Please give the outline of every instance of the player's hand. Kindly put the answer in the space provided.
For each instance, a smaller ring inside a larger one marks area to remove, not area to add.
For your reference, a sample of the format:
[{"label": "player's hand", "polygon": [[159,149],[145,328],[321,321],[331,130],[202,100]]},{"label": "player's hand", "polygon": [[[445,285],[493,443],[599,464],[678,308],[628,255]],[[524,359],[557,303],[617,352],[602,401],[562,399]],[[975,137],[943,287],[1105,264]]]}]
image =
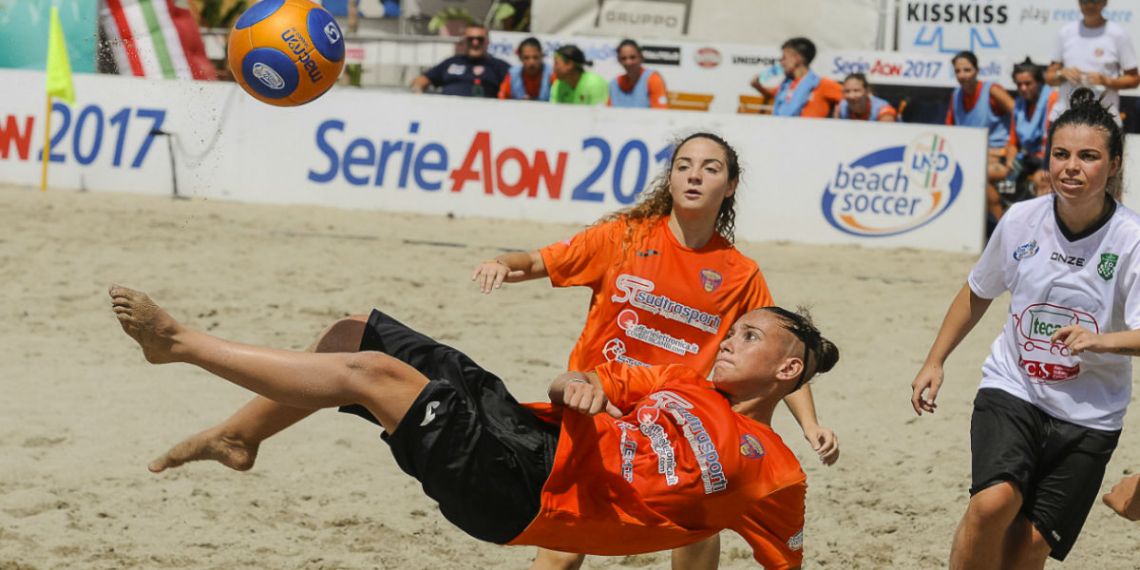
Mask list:
[{"label": "player's hand", "polygon": [[815,427],[804,428],[804,436],[813,449],[817,452],[822,463],[827,466],[834,464],[838,459],[840,455],[838,437],[831,429],[816,425]]},{"label": "player's hand", "polygon": [[563,405],[572,410],[585,415],[593,416],[604,411],[613,417],[618,418],[622,416],[621,411],[609,401],[603,390],[589,381],[578,379],[572,379],[566,383],[563,393]]},{"label": "player's hand", "polygon": [[1085,351],[1096,352],[1098,353],[1107,351],[1103,335],[1097,334],[1079,325],[1070,325],[1061,328],[1052,335],[1051,340],[1054,343],[1061,343],[1068,347],[1073,356]]},{"label": "player's hand", "polygon": [[1090,72],[1084,75],[1085,83],[1089,85],[1102,85],[1107,86],[1108,78],[1104,75],[1100,73],[1096,72]]},{"label": "player's hand", "polygon": [[1140,489],[1140,474],[1136,474],[1121,480],[1109,492],[1103,496],[1103,502],[1119,515],[1131,521],[1140,521],[1140,497],[1138,493]]},{"label": "player's hand", "polygon": [[1082,73],[1079,69],[1072,67],[1069,67],[1060,69],[1060,75],[1070,82],[1078,84],[1082,82]]},{"label": "player's hand", "polygon": [[912,383],[912,406],[917,415],[921,416],[924,411],[933,414],[937,409],[936,398],[944,378],[942,366],[932,364],[925,364],[919,372]]},{"label": "player's hand", "polygon": [[481,263],[476,267],[472,276],[471,280],[475,282],[483,294],[489,294],[495,289],[500,288],[506,279],[512,275],[522,275],[521,271],[512,272],[506,264],[496,260],[490,260]]}]

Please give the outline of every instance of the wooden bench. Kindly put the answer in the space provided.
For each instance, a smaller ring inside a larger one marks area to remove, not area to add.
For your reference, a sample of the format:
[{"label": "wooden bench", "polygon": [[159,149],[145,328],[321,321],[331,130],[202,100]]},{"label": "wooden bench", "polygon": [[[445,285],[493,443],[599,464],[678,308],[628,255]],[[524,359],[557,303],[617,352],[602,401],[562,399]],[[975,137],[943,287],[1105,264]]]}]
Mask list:
[{"label": "wooden bench", "polygon": [[667,91],[668,101],[667,105],[669,109],[676,109],[700,111],[708,111],[714,96],[710,94],[679,92],[673,91]]},{"label": "wooden bench", "polygon": [[773,106],[768,98],[760,95],[739,95],[739,101],[737,113],[742,114],[771,114]]}]

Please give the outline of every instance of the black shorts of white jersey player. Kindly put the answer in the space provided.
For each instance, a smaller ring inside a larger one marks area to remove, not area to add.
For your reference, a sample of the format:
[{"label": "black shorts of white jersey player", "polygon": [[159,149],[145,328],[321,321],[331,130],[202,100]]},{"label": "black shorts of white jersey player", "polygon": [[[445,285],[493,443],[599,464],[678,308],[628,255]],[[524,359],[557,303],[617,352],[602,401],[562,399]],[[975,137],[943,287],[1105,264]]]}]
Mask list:
[{"label": "black shorts of white jersey player", "polygon": [[971,495],[1001,482],[1010,482],[1018,488],[1024,498],[1020,513],[1036,527],[1051,547],[1050,556],[1062,561],[1072,548],[1097,497],[1107,464],[1117,444],[1121,432],[1092,429],[1054,418],[1031,404],[1000,389],[984,388],[977,392],[971,424],[972,472]]}]

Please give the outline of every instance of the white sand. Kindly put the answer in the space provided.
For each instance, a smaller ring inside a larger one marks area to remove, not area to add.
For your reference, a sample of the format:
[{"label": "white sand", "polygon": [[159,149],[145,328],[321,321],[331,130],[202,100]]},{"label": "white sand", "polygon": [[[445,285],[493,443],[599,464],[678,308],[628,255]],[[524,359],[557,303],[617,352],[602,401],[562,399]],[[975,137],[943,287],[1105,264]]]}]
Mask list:
[{"label": "white sand", "polygon": [[[473,265],[504,248],[533,248],[571,235],[576,228],[556,225],[442,218],[119,195],[31,191],[0,187],[0,351],[0,568],[351,568],[524,568],[533,551],[481,544],[451,527],[413,481],[396,468],[376,430],[357,418],[325,411],[264,444],[256,468],[244,474],[202,462],[157,477],[144,469],[149,460],[183,437],[222,419],[250,396],[241,389],[185,365],[149,366],[113,320],[105,291],[111,281],[142,289],[187,323],[233,340],[301,349],[331,320],[377,306],[465,352],[506,379],[520,400],[542,399],[547,381],[560,371],[582,323],[588,298],[586,290],[555,291],[542,282],[510,286],[489,297],[480,296],[468,280]],[[916,419],[909,406],[910,384],[950,300],[963,281],[973,259],[963,255],[764,243],[740,246],[759,261],[781,305],[811,304],[821,329],[842,349],[841,364],[814,384],[821,421],[841,434],[842,458],[833,469],[820,467],[787,412],[778,412],[776,427],[802,459],[809,478],[806,568],[934,568],[944,565],[954,527],[965,506],[969,477],[968,424],[980,365],[1004,318],[1006,300],[1001,299],[951,360],[938,414]],[[1098,502],[1065,568],[1140,568],[1140,527],[1117,518]],[[1133,411],[1101,492],[1124,473],[1140,468],[1140,426]],[[668,567],[668,556],[659,554],[624,558],[591,558],[586,568]],[[750,553],[741,539],[725,534],[722,568],[751,568]]]}]

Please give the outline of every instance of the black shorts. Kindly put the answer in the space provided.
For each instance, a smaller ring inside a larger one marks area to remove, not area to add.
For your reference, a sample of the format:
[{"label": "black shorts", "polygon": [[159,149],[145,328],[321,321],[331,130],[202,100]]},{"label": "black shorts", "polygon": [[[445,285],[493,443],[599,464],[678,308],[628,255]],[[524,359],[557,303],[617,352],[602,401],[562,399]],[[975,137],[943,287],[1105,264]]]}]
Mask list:
[{"label": "black shorts", "polygon": [[[400,468],[421,482],[425,493],[437,502],[444,517],[475,538],[500,544],[510,542],[532,522],[539,512],[541,490],[550,473],[558,438],[558,427],[543,422],[513,398],[499,378],[481,368],[463,353],[437,342],[374,310],[370,317],[361,342],[361,351],[380,351],[413,366],[430,380],[392,434],[382,434]],[[341,407],[342,411],[379,423],[362,405]]]},{"label": "black shorts", "polygon": [[971,496],[993,485],[1008,481],[1017,486],[1024,500],[1021,512],[1039,531],[1051,547],[1050,556],[1062,561],[1073,546],[1098,495],[1106,466],[1118,442],[1120,431],[1107,431],[1092,429],[1054,418],[1033,405],[999,389],[985,388],[977,392],[971,424],[972,469]]}]

